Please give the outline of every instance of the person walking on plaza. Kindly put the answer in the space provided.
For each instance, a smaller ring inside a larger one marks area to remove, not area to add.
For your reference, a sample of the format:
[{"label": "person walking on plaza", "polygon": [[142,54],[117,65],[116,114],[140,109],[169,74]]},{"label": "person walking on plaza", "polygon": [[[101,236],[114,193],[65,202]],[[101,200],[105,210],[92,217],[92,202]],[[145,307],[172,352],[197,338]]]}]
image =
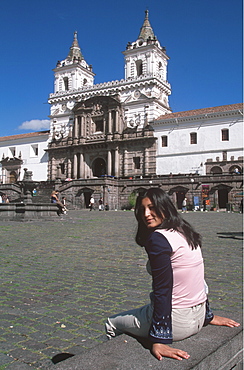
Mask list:
[{"label": "person walking on plaza", "polygon": [[182,213],[183,213],[187,211],[187,199],[186,196],[183,200],[182,205]]},{"label": "person walking on plaza", "polygon": [[90,211],[94,210],[95,212],[95,201],[93,197],[94,196],[91,196],[90,201],[89,208],[90,206]]},{"label": "person walking on plaza", "polygon": [[210,324],[220,326],[236,327],[241,324],[231,319],[214,315],[209,306],[207,295],[207,286],[204,279],[204,267],[201,249],[201,237],[188,222],[182,218],[166,193],[161,188],[150,188],[143,196],[139,196],[136,201],[135,214],[138,223],[137,227],[136,242],[146,250],[148,257],[147,270],[152,275],[153,285],[153,291],[150,295],[151,303],[141,307],[109,317],[105,325],[107,337],[110,339],[123,333],[136,337],[149,339],[151,347],[151,353],[160,361],[164,356],[179,360],[187,359],[191,356],[185,351],[169,346],[173,341],[182,340],[199,332],[203,326]]}]

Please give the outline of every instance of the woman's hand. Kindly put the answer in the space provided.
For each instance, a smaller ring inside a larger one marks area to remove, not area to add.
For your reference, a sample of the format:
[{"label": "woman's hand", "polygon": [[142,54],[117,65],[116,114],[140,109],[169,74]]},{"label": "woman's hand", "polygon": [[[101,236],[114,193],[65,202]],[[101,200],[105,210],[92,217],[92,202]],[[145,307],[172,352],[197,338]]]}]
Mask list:
[{"label": "woman's hand", "polygon": [[240,323],[238,323],[231,319],[215,315],[214,316],[211,322],[210,323],[211,325],[224,326],[232,327],[236,327],[240,326]]},{"label": "woman's hand", "polygon": [[151,353],[160,361],[164,358],[162,357],[167,357],[179,360],[186,359],[188,359],[190,356],[187,352],[177,349],[171,347],[167,345],[159,343],[153,343]]}]

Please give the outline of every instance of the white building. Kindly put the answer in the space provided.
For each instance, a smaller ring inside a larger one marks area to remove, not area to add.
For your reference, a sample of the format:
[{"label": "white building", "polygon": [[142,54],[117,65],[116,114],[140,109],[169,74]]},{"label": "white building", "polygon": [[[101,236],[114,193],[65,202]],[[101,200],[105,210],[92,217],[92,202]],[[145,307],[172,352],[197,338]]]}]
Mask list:
[{"label": "white building", "polygon": [[235,167],[242,171],[243,149],[243,104],[234,104],[228,105],[167,114],[160,117],[153,122],[154,134],[157,138],[157,148],[156,161],[157,175],[174,174],[195,174],[204,175],[212,173],[217,174],[234,172]]},{"label": "white building", "polygon": [[36,181],[41,181],[46,180],[47,176],[48,155],[45,151],[48,145],[49,135],[49,131],[39,131],[41,132],[36,132],[16,135],[4,137],[0,137],[0,182],[4,184],[7,183],[13,183],[22,180],[25,172],[24,169],[26,168],[33,173],[32,179]]}]

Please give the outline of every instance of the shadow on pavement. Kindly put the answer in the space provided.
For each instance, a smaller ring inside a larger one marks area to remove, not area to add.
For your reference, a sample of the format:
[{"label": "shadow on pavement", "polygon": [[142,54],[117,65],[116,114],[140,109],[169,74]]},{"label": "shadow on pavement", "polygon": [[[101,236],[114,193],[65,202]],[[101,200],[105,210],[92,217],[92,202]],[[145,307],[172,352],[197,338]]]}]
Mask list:
[{"label": "shadow on pavement", "polygon": [[234,239],[243,240],[243,232],[221,232],[216,234],[219,236],[217,237],[222,238],[229,238]]}]

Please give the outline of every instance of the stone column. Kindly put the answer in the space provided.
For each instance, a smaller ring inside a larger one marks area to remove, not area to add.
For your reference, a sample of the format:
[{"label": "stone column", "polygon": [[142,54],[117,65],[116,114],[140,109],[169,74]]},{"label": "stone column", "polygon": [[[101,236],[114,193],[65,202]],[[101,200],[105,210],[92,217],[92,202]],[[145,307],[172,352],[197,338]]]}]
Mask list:
[{"label": "stone column", "polygon": [[119,130],[119,114],[118,110],[116,110],[115,121],[115,132],[118,132]]},{"label": "stone column", "polygon": [[84,160],[83,153],[80,153],[80,172],[79,170],[80,174],[80,177],[83,178],[84,178]]},{"label": "stone column", "polygon": [[114,165],[115,169],[115,176],[118,177],[119,175],[119,171],[120,173],[119,168],[119,152],[117,147],[115,150],[115,167]]},{"label": "stone column", "polygon": [[107,157],[107,174],[110,175],[112,174],[112,159],[111,150],[108,150]]},{"label": "stone column", "polygon": [[144,150],[144,175],[147,175],[149,172],[149,160],[148,162],[149,158],[148,154],[148,150],[146,147]]},{"label": "stone column", "polygon": [[106,120],[107,119],[103,118],[103,132],[105,135],[106,131]]},{"label": "stone column", "polygon": [[52,156],[51,161],[51,180],[55,180],[56,175],[55,160]]},{"label": "stone column", "polygon": [[74,124],[74,128],[73,137],[76,138],[78,137],[78,117],[75,117]]},{"label": "stone column", "polygon": [[111,110],[109,110],[108,115],[108,133],[111,133],[111,129],[112,119],[112,114]]},{"label": "stone column", "polygon": [[85,117],[83,116],[81,116],[81,136],[84,137],[85,137]]},{"label": "stone column", "polygon": [[77,179],[77,155],[75,152],[73,159],[73,178],[76,179]]},{"label": "stone column", "polygon": [[127,176],[128,172],[128,151],[126,148],[124,151],[124,169],[123,167],[124,176]]},{"label": "stone column", "polygon": [[72,172],[72,164],[70,159],[68,159],[67,170],[67,177],[70,178],[71,178]]}]

